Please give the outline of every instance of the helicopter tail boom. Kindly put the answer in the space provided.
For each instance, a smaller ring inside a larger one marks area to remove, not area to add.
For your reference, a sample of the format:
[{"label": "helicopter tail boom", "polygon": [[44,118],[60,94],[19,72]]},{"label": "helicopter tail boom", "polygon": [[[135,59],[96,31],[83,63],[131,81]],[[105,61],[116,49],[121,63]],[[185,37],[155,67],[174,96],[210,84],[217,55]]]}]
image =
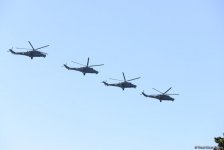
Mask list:
[{"label": "helicopter tail boom", "polygon": [[148,95],[144,93],[144,91],[140,94],[146,97],[154,98],[156,97],[152,95]]},{"label": "helicopter tail boom", "polygon": [[140,94],[146,97],[154,98],[154,96],[145,94],[144,91]]}]

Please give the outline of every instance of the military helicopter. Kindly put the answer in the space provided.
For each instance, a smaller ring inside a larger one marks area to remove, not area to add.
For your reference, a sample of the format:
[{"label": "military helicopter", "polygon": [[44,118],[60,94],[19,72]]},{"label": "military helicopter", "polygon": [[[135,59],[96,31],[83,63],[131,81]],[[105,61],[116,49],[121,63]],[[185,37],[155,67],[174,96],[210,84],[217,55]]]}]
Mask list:
[{"label": "military helicopter", "polygon": [[86,73],[93,73],[97,74],[100,73],[91,67],[100,66],[104,65],[105,64],[94,65],[90,65],[89,67],[89,58],[88,56],[87,65],[85,65],[72,61],[72,62],[83,66],[85,67],[76,68],[72,68],[68,66],[66,65],[68,64],[64,64],[64,67],[69,70],[73,70],[82,72],[84,76]]},{"label": "military helicopter", "polygon": [[103,82],[105,86],[113,86],[122,88],[124,90],[126,88],[134,88],[138,87],[130,82],[128,82],[128,81],[132,81],[141,78],[139,77],[128,80],[126,80],[124,73],[122,71],[124,80],[121,80],[109,78],[112,80],[120,81],[122,82],[111,84],[107,83],[106,81],[102,81],[102,84]]},{"label": "military helicopter", "polygon": [[153,89],[162,94],[152,95],[148,95],[144,93],[144,91],[140,94],[143,95],[146,97],[154,98],[160,100],[160,102],[165,101],[165,100],[168,101],[174,101],[174,98],[170,97],[170,95],[180,95],[178,94],[165,94],[172,88],[171,86],[168,90],[163,93],[164,92],[161,92],[154,88]]},{"label": "military helicopter", "polygon": [[37,50],[50,46],[48,45],[41,47],[35,49],[32,45],[30,41],[28,41],[28,42],[32,48],[33,49],[19,48],[16,49],[25,49],[30,51],[24,52],[17,52],[13,51],[13,48],[9,49],[9,50],[12,54],[19,55],[24,55],[30,57],[32,60],[34,56],[35,57],[46,57],[47,53],[45,53]]}]

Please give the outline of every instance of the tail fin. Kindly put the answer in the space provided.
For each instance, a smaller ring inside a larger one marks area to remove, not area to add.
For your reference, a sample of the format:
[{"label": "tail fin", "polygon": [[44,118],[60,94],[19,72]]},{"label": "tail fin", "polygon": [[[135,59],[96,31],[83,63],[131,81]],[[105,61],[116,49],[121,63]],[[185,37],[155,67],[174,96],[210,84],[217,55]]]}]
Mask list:
[{"label": "tail fin", "polygon": [[148,95],[144,93],[144,91],[140,94],[146,97],[148,97]]},{"label": "tail fin", "polygon": [[70,67],[67,66],[67,64],[62,65],[67,69],[70,70]]},{"label": "tail fin", "polygon": [[102,84],[103,82],[105,86],[109,86],[109,85],[106,81],[102,81]]},{"label": "tail fin", "polygon": [[13,53],[11,54],[15,54],[17,53],[13,51],[13,46],[10,50],[9,48],[9,52]]}]

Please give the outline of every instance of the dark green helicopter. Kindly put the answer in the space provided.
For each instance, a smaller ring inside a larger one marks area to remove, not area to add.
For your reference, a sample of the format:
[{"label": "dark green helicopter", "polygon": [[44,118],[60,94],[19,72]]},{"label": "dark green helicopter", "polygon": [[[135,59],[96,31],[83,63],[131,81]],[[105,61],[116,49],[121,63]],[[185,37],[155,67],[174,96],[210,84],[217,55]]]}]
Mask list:
[{"label": "dark green helicopter", "polygon": [[144,93],[144,91],[140,94],[146,97],[154,98],[160,100],[160,102],[165,101],[165,100],[168,101],[174,101],[174,97],[173,99],[170,95],[180,95],[178,94],[167,94],[167,92],[173,87],[170,87],[167,91],[163,92],[161,92],[154,88],[153,89],[162,94],[150,95],[148,95]]},{"label": "dark green helicopter", "polygon": [[50,46],[48,45],[41,47],[35,49],[29,40],[28,42],[30,45],[32,49],[22,48],[16,48],[19,49],[23,49],[28,50],[30,51],[22,52],[17,52],[13,51],[13,48],[9,49],[9,53],[10,52],[15,55],[22,55],[30,57],[32,60],[34,56],[35,57],[43,57],[45,58],[47,54],[48,53],[45,53],[37,50]]},{"label": "dark green helicopter", "polygon": [[124,74],[122,71],[124,80],[121,80],[109,78],[112,80],[120,81],[122,82],[111,84],[110,84],[105,81],[101,82],[104,83],[105,86],[113,86],[122,88],[124,90],[126,88],[136,88],[137,86],[128,81],[132,81],[141,78],[139,77],[128,80],[127,81]]},{"label": "dark green helicopter", "polygon": [[85,67],[74,68],[76,67],[70,67],[66,64],[63,65],[66,69],[71,70],[73,70],[78,71],[83,73],[84,76],[86,73],[93,73],[98,74],[99,72],[91,67],[100,66],[104,65],[105,64],[94,65],[90,65],[89,67],[89,58],[88,56],[87,65],[85,65],[72,61],[72,62],[83,66]]}]

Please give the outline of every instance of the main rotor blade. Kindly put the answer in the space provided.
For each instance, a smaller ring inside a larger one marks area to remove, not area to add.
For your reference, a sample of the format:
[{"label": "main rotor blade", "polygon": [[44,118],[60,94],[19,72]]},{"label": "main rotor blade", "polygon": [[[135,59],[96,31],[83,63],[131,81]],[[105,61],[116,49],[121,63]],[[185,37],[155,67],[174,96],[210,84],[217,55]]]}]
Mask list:
[{"label": "main rotor blade", "polygon": [[87,66],[88,68],[89,62],[89,56],[88,58],[86,67]]},{"label": "main rotor blade", "polygon": [[23,49],[27,50],[31,50],[33,49],[21,48],[15,48],[18,49]]},{"label": "main rotor blade", "polygon": [[101,66],[105,64],[100,64],[98,65],[90,65],[89,67]]},{"label": "main rotor blade", "polygon": [[122,80],[110,78],[108,79],[118,81],[124,81]]},{"label": "main rotor blade", "polygon": [[178,94],[165,94],[168,95],[180,95]]},{"label": "main rotor blade", "polygon": [[142,77],[138,77],[136,78],[134,78],[126,81],[132,81],[140,78]]},{"label": "main rotor blade", "polygon": [[33,50],[35,50],[30,41],[28,41]]},{"label": "main rotor blade", "polygon": [[163,93],[164,94],[165,94],[172,88],[171,86],[168,90]]},{"label": "main rotor blade", "polygon": [[126,81],[126,79],[124,73],[125,72],[122,72],[123,74],[124,81]]},{"label": "main rotor blade", "polygon": [[73,61],[70,62],[72,62],[83,66],[87,66]]},{"label": "main rotor blade", "polygon": [[158,90],[154,88],[151,88],[158,92],[162,94],[164,94]]},{"label": "main rotor blade", "polygon": [[36,49],[35,50],[41,49],[49,46],[50,45],[47,45]]}]

